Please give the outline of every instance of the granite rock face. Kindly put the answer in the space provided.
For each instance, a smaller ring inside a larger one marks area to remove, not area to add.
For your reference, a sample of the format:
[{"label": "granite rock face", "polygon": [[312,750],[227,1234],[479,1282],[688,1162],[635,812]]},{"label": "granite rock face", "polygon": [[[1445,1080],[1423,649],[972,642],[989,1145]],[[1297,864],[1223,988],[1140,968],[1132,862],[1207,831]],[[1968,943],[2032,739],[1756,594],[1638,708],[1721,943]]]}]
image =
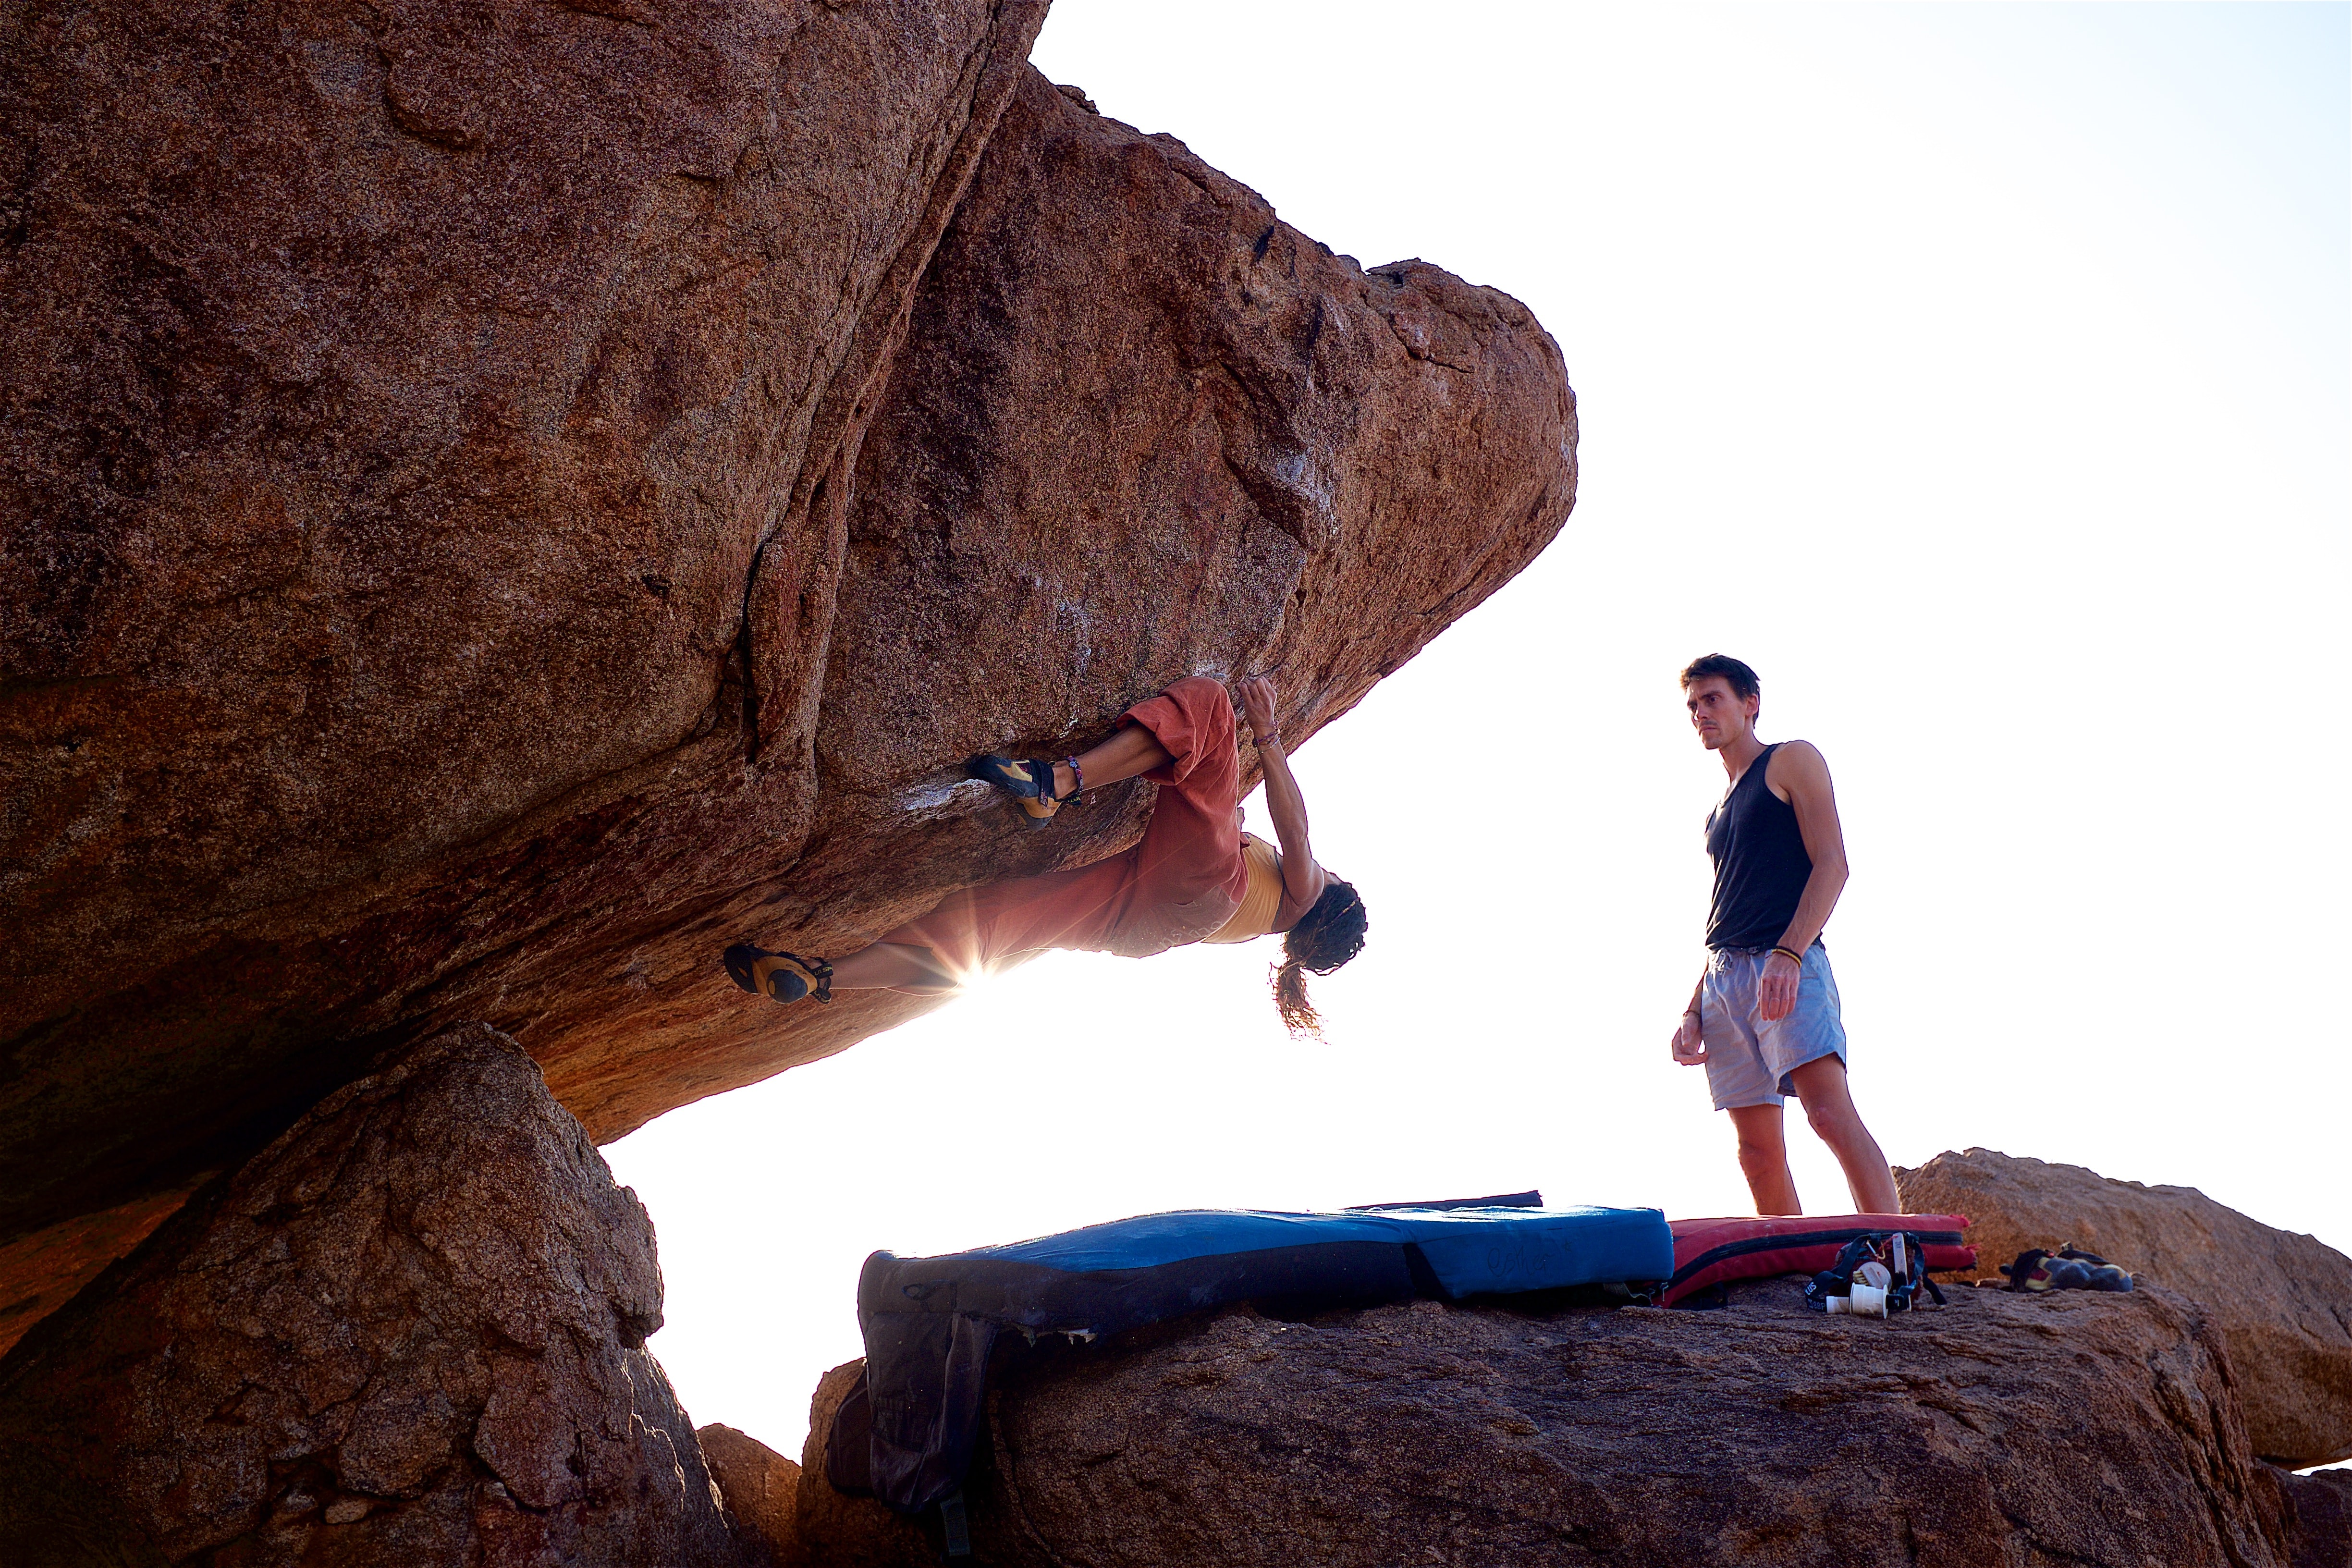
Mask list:
[{"label": "granite rock face", "polygon": [[2280,1491],[2281,1510],[2290,1543],[2290,1568],[2352,1568],[2352,1468],[2335,1468],[2300,1475],[2280,1469],[2270,1472]]},{"label": "granite rock face", "polygon": [[170,1187],[117,1209],[79,1215],[21,1237],[0,1247],[0,1352],[4,1354],[33,1324],[65,1303],[122,1253],[134,1247],[179,1209],[212,1173],[205,1172],[194,1180]]},{"label": "granite rock face", "polygon": [[251,1163],[209,1187],[76,1300],[36,1327],[0,1364],[0,1561],[29,1568],[84,1563],[328,1565],[520,1564],[692,1568],[743,1560],[686,1416],[643,1342],[661,1323],[662,1292],[650,1222],[513,1042],[475,1025],[449,1031],[327,1098]]},{"label": "granite rock face", "polygon": [[837,952],[965,885],[1095,858],[1132,842],[1150,791],[1127,785],[1037,836],[958,779],[964,754],[1091,739],[1127,704],[1184,673],[1276,673],[1294,746],[1515,573],[1559,527],[1573,499],[1575,411],[1556,346],[1517,302],[1415,262],[1366,269],[1318,246],[1176,143],[1100,118],[1025,67],[1036,0],[734,0],[698,8],[416,0],[310,6],[143,4],[0,16],[0,924],[12,932],[0,1000],[0,1247],[25,1242],[33,1273],[0,1279],[0,1304],[54,1300],[80,1264],[126,1251],[155,1200],[240,1161],[382,1048],[467,1018],[509,1032],[600,1141],[673,1107],[838,1050],[923,1005],[874,994],[788,1016],[733,990],[715,957],[733,939]]},{"label": "granite rock face", "polygon": [[[2112,1568],[2286,1568],[2291,1549],[2272,1479],[2248,1447],[2224,1359],[2193,1304],[2166,1292],[2030,1299],[1960,1289],[1949,1308],[1885,1323],[1806,1312],[1790,1279],[1734,1286],[1724,1311],[1579,1310],[1546,1315],[1418,1303],[1288,1323],[1239,1311],[1102,1346],[1034,1352],[1007,1368],[992,1400],[990,1446],[966,1489],[979,1561],[1076,1568],[1205,1564],[1877,1564],[1957,1568],[2073,1563]],[[832,1528],[868,1542],[879,1505],[868,1501]],[[913,1546],[874,1563],[926,1561]],[[805,1536],[820,1562],[826,1534]]]},{"label": "granite rock face", "polygon": [[875,992],[781,1016],[732,992],[710,955],[748,931],[768,946],[828,954],[857,946],[971,883],[1086,863],[1127,847],[1139,833],[1153,785],[1118,785],[1034,834],[960,766],[975,751],[1059,754],[1097,740],[1123,708],[1187,674],[1276,673],[1285,692],[1284,731],[1296,747],[1516,573],[1557,532],[1573,499],[1575,411],[1556,347],[1522,305],[1414,261],[1366,271],[1281,224],[1263,200],[1163,138],[1097,116],[1031,71],[1022,81],[914,299],[908,336],[841,495],[838,591],[815,725],[816,821],[798,861],[764,872],[742,895],[631,931],[641,983],[586,987],[561,957],[509,970],[487,1016],[512,1024],[564,1099],[602,1138],[671,1106],[837,1050],[936,1004]]},{"label": "granite rock face", "polygon": [[738,1429],[717,1423],[699,1428],[697,1434],[706,1464],[718,1485],[751,1568],[794,1568],[801,1561],[797,1519],[802,1467]]},{"label": "granite rock face", "polygon": [[2292,1468],[2352,1458],[2352,1261],[2313,1237],[2268,1227],[2185,1186],[2153,1186],[2105,1178],[2085,1168],[1972,1149],[1940,1154],[1917,1169],[1896,1171],[1897,1185],[1908,1212],[1966,1213],[1973,1221],[1969,1234],[1988,1276],[2028,1248],[2074,1242],[2200,1304],[2227,1346],[2255,1452]]},{"label": "granite rock face", "polygon": [[[415,1035],[453,978],[488,991],[532,943],[607,991],[643,975],[610,925],[780,870],[812,820],[814,703],[758,714],[744,668],[820,657],[833,578],[811,500],[850,456],[923,268],[1021,71],[1044,0],[741,0],[683,8],[596,1],[132,2],[94,9],[18,5],[0,12],[0,925],[10,931],[0,1027],[0,1241],[232,1165],[366,1059],[386,1028]],[[790,648],[749,647],[745,595],[755,575],[818,619]]]}]

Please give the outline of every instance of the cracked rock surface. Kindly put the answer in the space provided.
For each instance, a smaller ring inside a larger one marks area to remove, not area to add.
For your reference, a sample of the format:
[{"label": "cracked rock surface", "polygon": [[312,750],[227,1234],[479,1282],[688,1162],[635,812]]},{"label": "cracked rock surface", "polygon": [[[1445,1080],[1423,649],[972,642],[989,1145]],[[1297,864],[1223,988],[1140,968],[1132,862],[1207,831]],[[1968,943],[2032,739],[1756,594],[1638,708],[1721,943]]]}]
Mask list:
[{"label": "cracked rock surface", "polygon": [[2311,1236],[2270,1227],[2190,1188],[2113,1180],[2084,1167],[1974,1149],[1941,1153],[1917,1168],[1896,1171],[1897,1184],[1908,1213],[1968,1214],[1982,1271],[1989,1276],[2027,1249],[2074,1243],[2199,1303],[2226,1346],[2255,1452],[2294,1469],[2352,1458],[2352,1261]]},{"label": "cracked rock surface", "polygon": [[[1381,1568],[1400,1564],[1926,1565],[1929,1567],[2288,1568],[2295,1550],[2274,1477],[2250,1451],[2225,1358],[2195,1305],[2167,1292],[2023,1298],[1958,1289],[1949,1308],[1885,1322],[1807,1312],[1793,1279],[1734,1286],[1722,1311],[1580,1310],[1538,1314],[1422,1302],[1287,1323],[1242,1310],[1097,1347],[1040,1349],[1011,1362],[992,1397],[990,1439],[966,1490],[979,1561],[1077,1568],[1244,1564]],[[829,1515],[803,1514],[812,1562],[836,1533],[873,1562],[923,1563],[931,1542],[884,1523],[879,1504],[841,1500]],[[814,1445],[802,1486],[822,1474]]]},{"label": "cracked rock surface", "polygon": [[739,1563],[741,1553],[689,1424],[644,1341],[661,1323],[662,1290],[651,1224],[514,1043],[479,1025],[453,1029],[326,1099],[247,1166],[211,1186],[0,1362],[0,1560],[22,1568],[89,1563],[227,1565],[472,1563],[695,1568]]}]

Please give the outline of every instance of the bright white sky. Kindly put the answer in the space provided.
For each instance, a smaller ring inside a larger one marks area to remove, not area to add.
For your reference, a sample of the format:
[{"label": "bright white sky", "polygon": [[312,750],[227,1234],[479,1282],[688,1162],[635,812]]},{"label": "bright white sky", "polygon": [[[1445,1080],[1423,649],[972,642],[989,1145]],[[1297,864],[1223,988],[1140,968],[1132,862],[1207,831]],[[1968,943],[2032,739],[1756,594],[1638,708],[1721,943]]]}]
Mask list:
[{"label": "bright white sky", "polygon": [[[1856,1101],[1897,1164],[1973,1144],[2178,1184],[2352,1251],[2346,1127],[2347,587],[2352,587],[2352,174],[2346,5],[1828,6],[1057,0],[1034,58],[1118,120],[1180,137],[1310,234],[1369,264],[1417,255],[1526,300],[1560,342],[1582,409],[1580,504],[1548,554],[1297,757],[1321,858],[1366,889],[1371,944],[1317,991],[1330,1043],[1290,1044],[1265,994],[1273,942],[1133,961],[1056,954],[846,1055],[673,1113],[605,1151],[658,1224],[669,1324],[653,1343],[698,1422],[724,1421],[797,1455],[818,1373],[859,1353],[853,1285],[868,1250],[930,1254],[1179,1206],[1314,1207],[1539,1187],[1554,1201],[1656,1205],[1675,1215],[1747,1211],[1727,1123],[1664,1044],[1697,971],[1708,876],[1699,824],[1725,777],[1686,729],[1674,674],[1699,651],[1730,651],[1762,673],[1764,737],[1813,740],[1834,771],[1854,876],[1827,934],[1846,1005]],[[1808,1208],[1847,1211],[1843,1181],[1791,1110],[1791,1149]]]}]

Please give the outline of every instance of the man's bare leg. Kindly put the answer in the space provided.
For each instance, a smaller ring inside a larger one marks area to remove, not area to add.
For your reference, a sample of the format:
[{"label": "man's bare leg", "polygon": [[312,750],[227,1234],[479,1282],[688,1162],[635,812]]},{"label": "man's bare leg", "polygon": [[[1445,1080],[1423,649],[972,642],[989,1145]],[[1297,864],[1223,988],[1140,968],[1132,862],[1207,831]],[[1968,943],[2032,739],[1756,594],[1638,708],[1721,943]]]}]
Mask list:
[{"label": "man's bare leg", "polygon": [[1787,1162],[1781,1107],[1768,1105],[1729,1108],[1728,1111],[1738,1138],[1738,1158],[1759,1215],[1796,1215],[1801,1213],[1793,1178]]},{"label": "man's bare leg", "polygon": [[1811,1128],[1836,1156],[1845,1174],[1857,1214],[1897,1214],[1903,1212],[1891,1171],[1879,1145],[1862,1121],[1851,1099],[1843,1061],[1833,1055],[1806,1063],[1790,1073],[1790,1081],[1802,1102]]},{"label": "man's bare leg", "polygon": [[877,942],[833,962],[832,990],[878,989],[940,990],[952,989],[957,982],[941,965],[931,949],[909,944]]},{"label": "man's bare leg", "polygon": [[[912,944],[878,942],[833,961],[833,991],[868,989],[952,990],[958,983],[931,949]],[[1101,743],[1078,756],[1088,787],[1116,783],[1151,771],[1172,759],[1148,727],[1134,724],[1124,726]],[[1055,763],[1056,795],[1066,795],[1076,785],[1068,763]]]},{"label": "man's bare leg", "polygon": [[[832,990],[886,989],[952,990],[958,983],[931,949],[911,944],[878,942],[833,961]],[[1088,788],[1119,782],[1149,772],[1172,760],[1150,730],[1138,723],[1122,726],[1103,742],[1077,756]],[[1057,795],[1066,795],[1076,784],[1068,763],[1055,763],[1055,789]]]},{"label": "man's bare leg", "polygon": [[[1124,725],[1100,744],[1080,754],[1076,760],[1089,789],[1115,783],[1152,771],[1171,760],[1171,754],[1161,745],[1151,731],[1140,723]],[[1076,784],[1068,763],[1054,763],[1055,796],[1066,795]]]}]

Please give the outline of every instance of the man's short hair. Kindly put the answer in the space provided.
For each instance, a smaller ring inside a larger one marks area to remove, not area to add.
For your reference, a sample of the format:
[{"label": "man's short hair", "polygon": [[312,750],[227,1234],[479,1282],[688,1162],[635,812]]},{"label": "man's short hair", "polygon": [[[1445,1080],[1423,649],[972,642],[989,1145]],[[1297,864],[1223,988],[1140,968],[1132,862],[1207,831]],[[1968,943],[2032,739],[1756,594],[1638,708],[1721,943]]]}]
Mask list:
[{"label": "man's short hair", "polygon": [[1760,681],[1754,670],[1741,660],[1718,653],[1704,655],[1693,661],[1681,672],[1680,684],[1686,690],[1696,682],[1708,677],[1719,677],[1727,681],[1736,698],[1742,700],[1760,697]]}]

